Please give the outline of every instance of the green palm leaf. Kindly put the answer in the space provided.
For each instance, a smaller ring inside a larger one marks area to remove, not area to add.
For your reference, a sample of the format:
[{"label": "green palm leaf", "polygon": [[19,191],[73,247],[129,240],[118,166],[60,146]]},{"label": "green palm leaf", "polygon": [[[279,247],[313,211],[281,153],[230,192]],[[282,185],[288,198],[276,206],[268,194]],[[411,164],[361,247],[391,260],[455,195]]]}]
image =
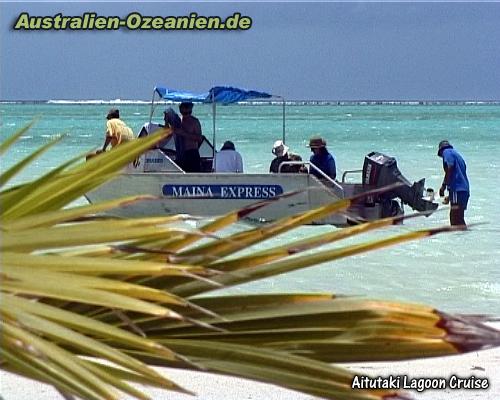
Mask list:
[{"label": "green palm leaf", "polygon": [[29,185],[30,190],[26,194],[18,203],[12,205],[3,211],[3,218],[7,220],[40,212],[44,212],[61,208],[112,177],[116,173],[143,152],[170,133],[167,129],[145,138],[124,144],[111,152],[107,152],[91,159],[86,163],[67,170],[58,171],[58,175],[53,175],[50,181],[45,181],[43,185]]}]

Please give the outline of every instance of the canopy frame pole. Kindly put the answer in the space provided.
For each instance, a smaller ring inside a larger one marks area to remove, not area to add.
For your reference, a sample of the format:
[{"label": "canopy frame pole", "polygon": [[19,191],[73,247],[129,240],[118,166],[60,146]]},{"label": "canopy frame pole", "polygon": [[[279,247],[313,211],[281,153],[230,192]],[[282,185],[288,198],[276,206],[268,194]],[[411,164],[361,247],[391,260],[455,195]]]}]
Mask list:
[{"label": "canopy frame pole", "polygon": [[156,91],[156,87],[153,91],[153,94],[151,102],[151,106],[149,119],[149,123],[153,122],[152,121],[152,119],[154,112],[154,102]]},{"label": "canopy frame pole", "polygon": [[213,125],[213,137],[212,141],[213,147],[213,159],[215,158],[216,138],[216,106],[215,95],[215,91],[212,91],[212,105]]},{"label": "canopy frame pole", "polygon": [[284,97],[280,97],[282,98],[282,140],[284,144],[285,142],[286,136],[285,129],[286,125],[285,110],[286,102]]}]

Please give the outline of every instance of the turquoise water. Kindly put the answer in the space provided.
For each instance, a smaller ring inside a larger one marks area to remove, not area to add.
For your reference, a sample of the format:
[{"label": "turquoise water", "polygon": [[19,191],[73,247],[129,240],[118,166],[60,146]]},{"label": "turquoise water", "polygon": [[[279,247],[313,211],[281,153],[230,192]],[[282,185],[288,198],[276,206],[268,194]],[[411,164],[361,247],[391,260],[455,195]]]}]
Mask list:
[{"label": "turquoise water", "polygon": [[[426,186],[437,190],[442,180],[441,160],[436,156],[436,146],[441,139],[448,139],[462,153],[467,163],[471,189],[471,201],[465,217],[469,224],[476,224],[470,231],[438,236],[350,258],[231,289],[231,291],[254,291],[264,289],[270,291],[320,291],[421,302],[449,311],[500,314],[500,224],[498,217],[500,190],[499,180],[500,170],[500,107],[495,105],[289,105],[286,118],[287,144],[304,158],[310,157],[306,144],[311,135],[320,134],[327,139],[329,149],[335,155],[339,171],[361,168],[365,153],[379,151],[397,158],[400,170],[411,181],[426,177]],[[110,106],[90,104],[0,104],[0,115],[2,140],[35,117],[41,118],[2,160],[3,170],[57,135],[67,134],[62,143],[21,174],[20,180],[39,175],[69,158],[102,145],[106,113]],[[225,140],[231,139],[243,156],[246,172],[265,172],[272,158],[271,148],[274,141],[282,137],[282,107],[269,105],[217,107],[217,148]],[[413,219],[400,226],[381,231],[355,240],[381,237],[418,228],[439,226],[448,222],[448,209],[444,208],[427,218]],[[121,117],[137,132],[149,116],[149,105],[143,104],[120,105]],[[279,242],[336,229],[332,227],[305,227],[273,240]],[[211,107],[202,105],[195,107],[195,113],[200,119],[206,136],[212,137]]]}]

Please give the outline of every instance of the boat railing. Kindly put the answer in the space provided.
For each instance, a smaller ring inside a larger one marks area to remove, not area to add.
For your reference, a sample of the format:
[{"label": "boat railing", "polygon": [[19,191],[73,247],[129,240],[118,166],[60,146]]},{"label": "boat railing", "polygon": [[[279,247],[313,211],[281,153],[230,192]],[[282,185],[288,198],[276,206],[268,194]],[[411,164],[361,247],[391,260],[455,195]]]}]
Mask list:
[{"label": "boat railing", "polygon": [[284,161],[280,163],[278,169],[278,173],[281,173],[282,167],[286,165],[298,165],[303,166],[309,163],[302,161]]},{"label": "boat railing", "polygon": [[346,197],[345,196],[344,190],[342,186],[335,180],[326,174],[318,167],[314,164],[310,162],[304,161],[284,161],[279,165],[278,172],[279,173],[281,173],[281,170],[284,165],[300,165],[304,166],[307,165],[311,168],[312,168],[323,178],[329,182],[342,194],[342,198]]},{"label": "boat railing", "polygon": [[362,173],[363,170],[361,169],[357,169],[355,170],[348,170],[344,171],[343,175],[342,176],[342,183],[346,183],[346,177],[348,174],[361,173]]}]

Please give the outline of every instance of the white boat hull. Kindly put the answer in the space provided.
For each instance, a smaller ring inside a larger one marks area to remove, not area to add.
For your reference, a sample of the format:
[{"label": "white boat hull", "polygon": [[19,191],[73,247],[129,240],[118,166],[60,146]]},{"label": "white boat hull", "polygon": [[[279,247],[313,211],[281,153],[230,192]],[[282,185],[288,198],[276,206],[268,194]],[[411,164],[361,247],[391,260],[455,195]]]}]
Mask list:
[{"label": "white boat hull", "polygon": [[[113,215],[130,217],[184,214],[207,217],[219,216],[257,202],[267,200],[280,193],[298,192],[290,196],[282,198],[263,207],[249,214],[248,219],[255,222],[269,222],[277,219],[313,209],[325,204],[335,202],[344,196],[335,188],[329,188],[313,176],[308,174],[285,174],[193,173],[188,174],[171,172],[141,172],[137,173],[124,173],[87,194],[87,199],[92,203],[123,197],[143,194],[156,196],[157,200],[137,202],[111,211]],[[324,220],[314,222],[320,224],[346,225],[348,219],[342,214],[334,214]]]}]

